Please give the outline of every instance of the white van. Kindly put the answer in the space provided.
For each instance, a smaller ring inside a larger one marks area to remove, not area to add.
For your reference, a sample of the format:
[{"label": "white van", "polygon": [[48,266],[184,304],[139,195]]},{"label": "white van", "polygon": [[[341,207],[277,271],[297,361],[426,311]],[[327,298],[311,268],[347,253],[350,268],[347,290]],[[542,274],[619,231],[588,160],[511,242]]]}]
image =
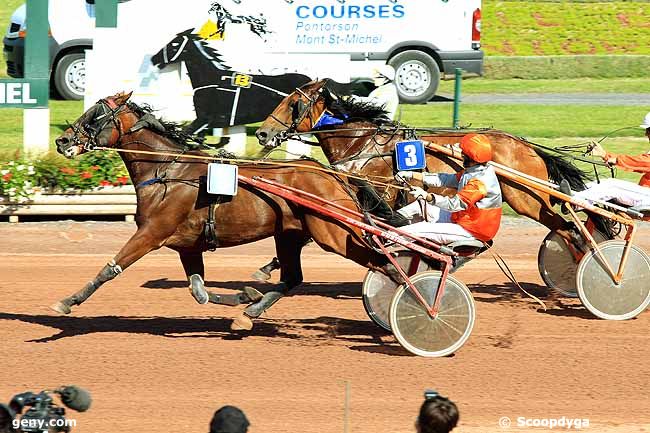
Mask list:
[{"label": "white van", "polygon": [[[336,54],[349,56],[349,75],[353,78],[367,79],[374,64],[387,62],[397,70],[396,82],[401,101],[407,103],[424,103],[434,96],[441,78],[453,75],[455,67],[479,76],[482,72],[483,53],[480,48],[481,0],[450,1],[446,0],[186,0],[181,7],[176,2],[162,3],[156,0],[131,0],[119,8],[128,14],[130,4],[145,3],[152,6],[145,25],[156,25],[156,14],[174,14],[174,7],[180,15],[190,9],[209,11],[216,27],[221,33],[227,24],[250,24],[252,30],[264,35],[266,52],[276,54]],[[50,0],[52,82],[61,95],[68,99],[80,99],[84,93],[86,83],[84,56],[85,50],[91,48],[94,26],[93,1],[81,0]],[[16,77],[21,76],[24,41],[24,5],[14,13],[5,41],[5,53],[9,75]]]},{"label": "white van", "polygon": [[274,26],[281,33],[279,50],[291,53],[342,53],[350,55],[351,76],[356,77],[366,77],[370,69],[368,63],[385,62],[396,68],[398,92],[403,103],[422,103],[434,96],[442,75],[454,75],[454,68],[461,68],[466,72],[482,75],[483,53],[480,49],[481,0],[448,1],[450,0],[302,0],[289,1],[265,0],[263,13],[270,25],[277,21],[282,26]]},{"label": "white van", "polygon": [[[87,7],[86,0],[49,0],[49,11],[50,33],[49,44],[52,86],[63,99],[82,99],[85,91],[85,50],[92,48],[92,39],[95,23],[92,13],[92,7]],[[12,15],[4,40],[3,52],[6,62],[8,76],[21,79],[24,75],[24,55],[26,27],[26,7],[23,3]]]}]

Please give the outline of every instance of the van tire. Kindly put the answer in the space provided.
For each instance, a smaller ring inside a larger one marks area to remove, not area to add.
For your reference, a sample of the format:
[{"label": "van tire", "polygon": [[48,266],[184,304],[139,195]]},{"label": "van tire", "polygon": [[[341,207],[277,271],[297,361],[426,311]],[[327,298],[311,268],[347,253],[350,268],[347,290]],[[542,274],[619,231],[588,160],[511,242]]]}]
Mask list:
[{"label": "van tire", "polygon": [[85,53],[74,52],[62,56],[58,62],[54,74],[54,85],[57,92],[61,98],[68,100],[79,100],[83,99],[86,85],[85,58]]},{"label": "van tire", "polygon": [[414,50],[408,50],[400,53],[391,58],[388,62],[396,71],[396,79],[395,81],[401,103],[418,104],[425,103],[435,96],[440,81],[441,75],[440,70],[435,60],[429,55],[422,51]]}]

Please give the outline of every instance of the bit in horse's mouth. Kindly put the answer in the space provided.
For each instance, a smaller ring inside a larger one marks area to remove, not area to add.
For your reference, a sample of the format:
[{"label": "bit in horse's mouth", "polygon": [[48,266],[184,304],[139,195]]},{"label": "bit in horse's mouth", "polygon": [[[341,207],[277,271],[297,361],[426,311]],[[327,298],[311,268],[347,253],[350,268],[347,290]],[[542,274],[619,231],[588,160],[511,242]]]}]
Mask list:
[{"label": "bit in horse's mouth", "polygon": [[74,159],[77,155],[81,154],[81,147],[76,145],[75,146],[71,146],[62,152],[64,156],[65,157],[69,159]]},{"label": "bit in horse's mouth", "polygon": [[277,136],[273,136],[273,137],[267,140],[266,143],[263,144],[263,147],[267,150],[272,150],[279,146],[281,144],[278,142],[278,138]]}]

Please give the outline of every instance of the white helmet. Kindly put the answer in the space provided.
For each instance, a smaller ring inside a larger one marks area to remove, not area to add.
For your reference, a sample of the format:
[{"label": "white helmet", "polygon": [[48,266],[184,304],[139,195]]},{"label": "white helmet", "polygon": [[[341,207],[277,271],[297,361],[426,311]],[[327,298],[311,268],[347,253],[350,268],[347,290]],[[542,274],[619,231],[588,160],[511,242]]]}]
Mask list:
[{"label": "white helmet", "polygon": [[387,82],[391,82],[395,80],[396,72],[395,74],[395,69],[391,66],[387,64],[383,64],[374,68],[372,76],[374,80],[383,79]]},{"label": "white helmet", "polygon": [[646,129],[650,128],[650,112],[648,112],[645,117],[643,122],[644,123],[640,125],[640,127]]}]

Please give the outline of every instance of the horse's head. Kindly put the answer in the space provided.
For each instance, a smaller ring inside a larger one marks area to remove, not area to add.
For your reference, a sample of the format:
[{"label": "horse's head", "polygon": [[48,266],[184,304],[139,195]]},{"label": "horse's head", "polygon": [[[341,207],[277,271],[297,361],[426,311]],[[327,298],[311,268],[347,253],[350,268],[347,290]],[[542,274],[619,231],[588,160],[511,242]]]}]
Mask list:
[{"label": "horse's head", "polygon": [[119,93],[119,94],[100,100],[83,114],[55,140],[59,153],[70,159],[94,149],[96,146],[112,147],[121,139],[123,125],[119,115],[126,109],[131,94]]},{"label": "horse's head", "polygon": [[161,69],[168,65],[185,60],[184,57],[187,53],[188,46],[194,43],[197,38],[195,34],[192,33],[193,29],[189,29],[180,33],[152,57],[151,61],[153,65]]},{"label": "horse's head", "polygon": [[259,143],[267,149],[272,149],[280,145],[283,139],[292,133],[311,131],[313,127],[326,110],[325,96],[327,80],[321,80],[308,83],[286,96],[271,114],[265,120],[256,133]]}]

